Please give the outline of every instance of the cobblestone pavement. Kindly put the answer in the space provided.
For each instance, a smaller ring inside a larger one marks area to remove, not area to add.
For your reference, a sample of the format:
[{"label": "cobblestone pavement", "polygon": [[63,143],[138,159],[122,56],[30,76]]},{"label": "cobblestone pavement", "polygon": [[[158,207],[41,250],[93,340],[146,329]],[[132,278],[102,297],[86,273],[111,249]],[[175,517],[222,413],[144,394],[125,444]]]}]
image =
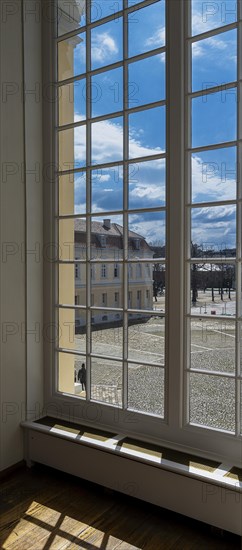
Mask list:
[{"label": "cobblestone pavement", "polygon": [[[121,407],[122,405],[122,387],[103,385],[98,385],[92,384],[91,389],[91,394],[92,400],[106,403],[115,405]],[[82,392],[75,394],[80,396],[81,397],[85,398],[86,394],[86,392],[84,391],[80,391]]]},{"label": "cobblestone pavement", "polygon": [[[226,297],[227,302],[226,313],[231,312],[231,317],[227,317],[221,320],[215,319],[207,319],[206,314],[200,315],[200,309],[204,314],[204,303],[210,315],[210,308],[216,309],[217,314],[222,314],[222,308],[226,306],[219,301],[219,296],[215,296],[215,303],[211,303],[211,298],[208,294],[201,292],[198,297],[198,305],[191,310],[197,316],[193,318],[191,329],[191,342],[190,367],[197,370],[188,376],[190,389],[190,421],[211,427],[233,431],[235,424],[235,413],[233,407],[235,391],[235,380],[227,376],[235,373],[235,325],[232,317],[234,309],[234,295],[231,301]],[[130,409],[164,416],[164,369],[158,367],[164,365],[165,337],[164,320],[157,315],[144,322],[129,326],[129,358],[140,362],[137,364],[129,364],[128,375],[128,401]],[[93,358],[91,375],[92,399],[103,402],[122,406],[122,368],[121,361],[110,359],[104,359],[106,355],[117,359],[122,357],[123,332],[121,327],[93,331],[93,353],[104,356],[103,358]],[[81,351],[85,351],[85,339],[83,335],[76,335],[76,348]],[[148,366],[146,362],[155,364],[157,366]],[[221,373],[219,377],[214,375],[217,371]],[[157,308],[161,308],[161,304],[157,302]],[[76,356],[76,364],[81,360]]]}]

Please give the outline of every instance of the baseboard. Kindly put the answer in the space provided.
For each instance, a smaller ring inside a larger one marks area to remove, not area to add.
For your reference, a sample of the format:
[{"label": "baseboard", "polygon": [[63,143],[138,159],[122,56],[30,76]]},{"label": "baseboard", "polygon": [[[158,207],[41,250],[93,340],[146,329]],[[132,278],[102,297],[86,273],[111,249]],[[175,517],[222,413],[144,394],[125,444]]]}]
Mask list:
[{"label": "baseboard", "polygon": [[25,460],[22,460],[12,465],[11,466],[0,471],[0,481],[1,481],[7,478],[13,474],[17,471],[22,468],[25,468],[26,464]]}]

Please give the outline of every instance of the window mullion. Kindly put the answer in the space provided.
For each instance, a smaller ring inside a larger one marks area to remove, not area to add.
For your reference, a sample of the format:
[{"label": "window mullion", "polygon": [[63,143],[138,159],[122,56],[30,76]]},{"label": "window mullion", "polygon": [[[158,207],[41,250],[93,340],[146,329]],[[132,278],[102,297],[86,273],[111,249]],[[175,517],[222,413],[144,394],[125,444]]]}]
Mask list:
[{"label": "window mullion", "polygon": [[[123,277],[123,328],[124,332],[123,343],[123,407],[125,410],[128,406],[128,326],[128,246],[128,179],[129,167],[128,163],[129,153],[129,120],[127,111],[128,107],[128,38],[128,16],[126,12],[124,13],[123,28],[123,53],[124,57],[123,64],[123,89],[124,111],[124,129],[123,144],[124,148],[123,191],[123,248],[124,252]],[[124,8],[127,8],[128,0],[124,0]]]},{"label": "window mullion", "polygon": [[91,2],[86,2],[87,18],[86,41],[86,66],[87,70],[86,83],[86,164],[87,168],[86,173],[86,211],[87,215],[86,224],[86,246],[87,252],[86,256],[87,260],[86,265],[86,307],[87,305],[86,314],[86,360],[87,378],[86,397],[89,401],[91,397],[91,336],[92,338],[91,329],[91,314],[92,316],[91,308],[91,259],[91,168],[91,117],[91,79],[90,75],[91,65],[91,32],[90,28],[91,14]]},{"label": "window mullion", "polygon": [[183,71],[184,63],[184,31],[183,27],[184,15],[184,2],[167,2],[167,97],[168,101],[167,118],[167,143],[168,149],[167,182],[168,229],[167,233],[168,239],[167,253],[168,265],[168,344],[167,348],[169,360],[168,413],[168,419],[171,429],[177,430],[181,424],[181,392],[183,353],[183,336],[182,332],[183,322],[183,294],[181,290],[183,286],[183,238],[182,234],[183,222],[183,211],[181,207],[183,203],[184,171],[184,75]]},{"label": "window mullion", "polygon": [[[242,43],[242,1],[238,0],[238,41],[237,45],[238,67],[238,89],[237,112],[237,137],[238,141],[237,150],[237,226],[237,256],[236,269],[237,291],[236,302],[237,318],[241,317],[241,268],[242,264],[237,260],[242,258],[241,243],[242,217],[242,206],[241,202],[242,196],[242,165],[241,161],[242,155],[242,116],[240,102],[241,104],[242,90],[242,55],[241,51]],[[241,363],[241,322],[236,322],[236,371],[236,393],[235,397],[236,403],[236,435],[240,435],[241,431],[241,382],[239,379],[241,372],[240,361]]]}]

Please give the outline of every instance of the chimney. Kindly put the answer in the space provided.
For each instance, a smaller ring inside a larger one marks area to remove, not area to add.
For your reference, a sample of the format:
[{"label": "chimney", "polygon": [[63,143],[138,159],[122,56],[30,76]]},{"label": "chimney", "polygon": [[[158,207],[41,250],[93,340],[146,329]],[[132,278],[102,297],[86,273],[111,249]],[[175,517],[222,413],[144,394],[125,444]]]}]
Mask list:
[{"label": "chimney", "polygon": [[111,220],[109,219],[104,219],[103,222],[103,227],[107,230],[109,230],[111,227]]}]

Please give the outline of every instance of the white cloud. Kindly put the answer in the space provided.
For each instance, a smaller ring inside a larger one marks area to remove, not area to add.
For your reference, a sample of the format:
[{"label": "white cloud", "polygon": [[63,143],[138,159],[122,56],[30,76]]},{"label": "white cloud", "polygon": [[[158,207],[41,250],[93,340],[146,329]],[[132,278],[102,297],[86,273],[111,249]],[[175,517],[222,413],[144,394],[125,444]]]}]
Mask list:
[{"label": "white cloud", "polygon": [[192,34],[194,35],[201,34],[209,30],[224,26],[226,24],[232,23],[236,21],[237,17],[237,11],[236,0],[222,0],[215,2],[205,2],[202,0],[192,0]]},{"label": "white cloud", "polygon": [[235,207],[231,205],[225,205],[218,207],[208,207],[194,210],[192,218],[192,240],[200,245],[208,243],[213,243],[214,246],[219,248],[235,246],[236,225],[235,216]]},{"label": "white cloud", "polygon": [[[193,214],[193,219],[197,218],[201,219],[201,215],[205,222],[204,221],[205,225],[207,220],[210,226],[211,221],[216,224],[216,225],[221,227],[225,224],[227,224],[227,218],[234,214],[235,208],[233,205],[224,205],[222,206],[216,206],[200,208],[196,209]],[[220,220],[218,221],[216,223],[216,220]]]},{"label": "white cloud", "polygon": [[109,34],[104,32],[105,33],[95,33],[93,37],[92,47],[92,51],[91,53],[92,57],[92,61],[101,63],[110,58],[110,55],[118,54],[118,48],[116,43],[114,39]]},{"label": "white cloud", "polygon": [[104,175],[97,176],[98,181],[101,182],[106,182],[110,180],[110,175],[106,174]]},{"label": "white cloud", "polygon": [[156,199],[160,200],[162,196],[163,200],[165,196],[164,190],[161,185],[157,185],[150,183],[142,183],[137,185],[136,185],[134,189],[130,192],[130,197],[135,198],[141,198]]},{"label": "white cloud", "polygon": [[207,59],[209,55],[208,63],[212,64],[212,56],[216,58],[216,64],[224,64],[230,61],[235,63],[237,59],[235,49],[235,41],[229,40],[218,39],[218,37],[210,37],[210,38],[193,43],[192,48],[192,52],[193,58],[198,58],[203,57]]},{"label": "white cloud", "polygon": [[205,4],[201,1],[197,7],[197,9],[193,8],[192,15],[192,34],[194,35],[201,34],[211,29],[221,26],[221,21],[218,20],[219,16],[216,17],[216,12],[212,17],[212,13],[210,17],[206,12],[205,14],[204,8]]},{"label": "white cloud", "polygon": [[120,124],[111,121],[104,121],[97,123],[93,123],[92,142],[92,147],[93,157],[96,163],[112,162],[114,160],[121,160],[123,155],[123,130]]},{"label": "white cloud", "polygon": [[145,45],[148,46],[150,46],[155,49],[156,48],[161,47],[165,45],[165,35],[166,37],[165,27],[161,27],[151,36],[145,41]]},{"label": "white cloud", "polygon": [[[123,129],[121,125],[111,120],[106,120],[93,124],[92,143],[93,160],[98,164],[120,160],[122,160],[123,154]],[[160,147],[154,148],[150,148],[144,145],[138,140],[133,137],[130,142],[130,157],[133,158],[152,155],[165,152]],[[80,127],[75,129],[75,158],[77,162],[83,161],[85,158],[85,127]],[[156,167],[155,162],[153,167]]]},{"label": "white cloud", "polygon": [[199,156],[192,156],[192,179],[193,201],[195,202],[223,200],[230,200],[235,198],[236,187],[235,178],[229,178],[227,174],[222,174],[222,164],[216,163],[213,164],[204,162]]},{"label": "white cloud", "polygon": [[85,116],[76,112],[74,114],[74,122],[80,122],[85,120]]},{"label": "white cloud", "polygon": [[158,237],[160,243],[165,244],[165,220],[159,219],[156,217],[153,219],[151,219],[143,222],[139,215],[137,215],[135,220],[133,215],[130,220],[130,227],[129,225],[130,230],[135,232],[145,237],[146,241],[151,244],[154,244]]}]

